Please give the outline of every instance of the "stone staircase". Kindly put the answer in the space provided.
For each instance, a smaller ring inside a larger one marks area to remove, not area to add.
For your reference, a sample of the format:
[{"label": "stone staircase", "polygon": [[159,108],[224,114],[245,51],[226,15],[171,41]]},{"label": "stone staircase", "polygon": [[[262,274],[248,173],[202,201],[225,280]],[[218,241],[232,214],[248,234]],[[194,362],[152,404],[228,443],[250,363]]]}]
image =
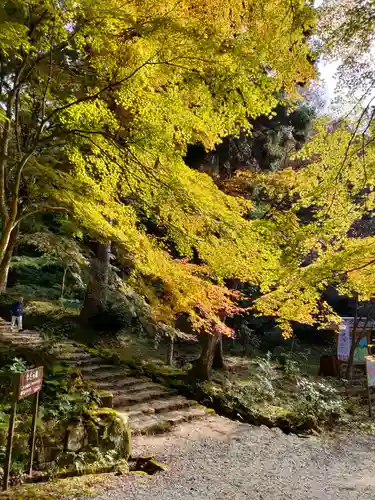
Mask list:
[{"label": "stone staircase", "polygon": [[[134,377],[126,367],[111,364],[107,359],[91,355],[83,346],[69,341],[53,345],[51,349],[56,358],[73,368],[79,369],[84,379],[91,383],[96,388],[103,392],[107,397],[104,402],[111,399],[113,408],[128,415],[133,434],[164,432],[174,425],[195,419],[204,418],[208,413],[206,409],[160,384],[155,383],[147,377]],[[20,332],[16,330],[12,333],[9,322],[0,321],[0,343],[8,343],[22,347],[35,348],[48,347],[49,343],[43,339],[38,332],[26,331]],[[112,393],[112,399],[107,395]]]},{"label": "stone staircase", "polygon": [[84,379],[93,384],[94,387],[102,391],[113,394],[112,403],[117,412],[128,414],[133,435],[168,431],[171,426],[195,419],[204,418],[208,413],[206,409],[160,384],[155,383],[147,377],[134,377],[126,367],[111,364],[105,359],[91,355],[85,348],[77,345],[64,343],[59,346],[60,354],[59,358],[71,367],[79,369]]},{"label": "stone staircase", "polygon": [[109,364],[108,360],[93,356],[82,347],[70,343],[71,350],[67,354],[67,344],[62,344],[61,348],[64,352],[59,358],[72,367],[80,370],[84,379],[91,383],[99,390],[111,393],[113,406],[117,411],[128,415],[133,435],[167,431],[171,426],[207,416],[207,410],[193,402],[160,384],[155,383],[147,377],[134,377],[127,368],[113,364]]},{"label": "stone staircase", "polygon": [[16,329],[13,332],[11,329],[10,323],[0,320],[0,342],[5,343],[11,344],[22,347],[40,347],[46,343],[38,332],[34,332],[27,330],[20,332]]}]

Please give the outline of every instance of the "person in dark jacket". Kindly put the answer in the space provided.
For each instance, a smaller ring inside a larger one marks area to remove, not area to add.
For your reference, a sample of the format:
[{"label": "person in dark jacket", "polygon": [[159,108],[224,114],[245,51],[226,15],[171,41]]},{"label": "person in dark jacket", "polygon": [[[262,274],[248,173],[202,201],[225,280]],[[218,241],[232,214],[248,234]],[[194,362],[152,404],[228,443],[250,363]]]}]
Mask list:
[{"label": "person in dark jacket", "polygon": [[19,299],[12,304],[11,309],[12,316],[11,325],[12,329],[14,329],[17,321],[19,330],[20,331],[24,330],[23,329],[22,323],[23,305],[23,297],[20,297]]}]

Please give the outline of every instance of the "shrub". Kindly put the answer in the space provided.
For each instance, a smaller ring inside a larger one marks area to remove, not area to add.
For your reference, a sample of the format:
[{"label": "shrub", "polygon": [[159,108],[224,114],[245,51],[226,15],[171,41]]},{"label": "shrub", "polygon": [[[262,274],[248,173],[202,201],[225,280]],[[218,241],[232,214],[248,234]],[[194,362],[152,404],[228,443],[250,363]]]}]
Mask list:
[{"label": "shrub", "polygon": [[344,403],[336,389],[327,383],[315,382],[309,380],[305,378],[300,378],[297,383],[298,393],[298,397],[297,402],[294,407],[295,412],[299,419],[310,423],[312,429],[320,424],[326,424],[331,425],[343,418],[345,411]]},{"label": "shrub", "polygon": [[295,360],[294,361],[293,356],[287,353],[283,352],[278,356],[278,360],[282,368],[284,373],[288,376],[293,376],[297,375],[300,371],[299,367],[299,363]]},{"label": "shrub", "polygon": [[273,385],[273,381],[277,378],[277,375],[274,367],[271,361],[271,354],[272,353],[268,352],[265,358],[257,358],[258,370],[259,373],[256,374],[259,384],[257,390],[258,394],[266,399],[273,399],[275,396],[275,390]]}]

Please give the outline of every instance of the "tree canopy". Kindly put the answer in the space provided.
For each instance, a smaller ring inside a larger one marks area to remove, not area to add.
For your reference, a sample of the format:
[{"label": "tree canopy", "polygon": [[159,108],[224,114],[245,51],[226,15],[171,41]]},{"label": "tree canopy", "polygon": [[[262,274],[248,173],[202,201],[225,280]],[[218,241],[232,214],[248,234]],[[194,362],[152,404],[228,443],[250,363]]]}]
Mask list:
[{"label": "tree canopy", "polygon": [[[249,119],[272,112],[281,91],[293,98],[296,83],[302,84],[314,76],[307,38],[315,24],[315,14],[311,4],[302,0],[228,1],[223,4],[213,0],[202,2],[123,2],[102,0],[76,2],[36,1],[5,1],[1,3],[0,70],[1,117],[0,162],[0,200],[2,235],[0,243],[0,267],[6,265],[6,257],[13,233],[24,219],[42,211],[68,211],[80,226],[101,240],[112,240],[127,263],[131,262],[133,283],[155,302],[155,313],[170,319],[183,311],[190,311],[198,326],[204,321],[210,325],[223,308],[229,310],[232,302],[224,281],[232,277],[257,283],[265,292],[275,279],[281,251],[273,239],[275,223],[269,220],[249,220],[249,201],[222,193],[208,176],[190,169],[183,161],[188,144],[199,142],[209,149],[227,135],[250,129]],[[143,223],[152,220],[159,231],[150,231]],[[152,285],[159,280],[163,283],[162,294]]]}]

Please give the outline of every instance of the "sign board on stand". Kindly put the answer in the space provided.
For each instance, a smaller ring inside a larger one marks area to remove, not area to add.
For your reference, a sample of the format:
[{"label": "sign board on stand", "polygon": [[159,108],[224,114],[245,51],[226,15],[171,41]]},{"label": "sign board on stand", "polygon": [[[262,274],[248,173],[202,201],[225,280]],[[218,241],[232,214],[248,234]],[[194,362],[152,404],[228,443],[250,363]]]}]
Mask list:
[{"label": "sign board on stand", "polygon": [[38,367],[16,375],[15,376],[13,392],[13,400],[10,420],[8,434],[6,456],[4,470],[3,490],[6,491],[8,488],[11,463],[13,438],[17,406],[18,401],[35,394],[33,409],[33,414],[30,441],[29,445],[30,447],[29,472],[30,476],[32,473],[32,469],[35,445],[36,429],[36,425],[39,402],[39,393],[41,389],[43,380],[43,367]]},{"label": "sign board on stand", "polygon": [[340,327],[337,346],[337,356],[338,360],[345,361],[349,359],[350,354],[351,344],[350,325],[347,323],[343,323]]},{"label": "sign board on stand", "polygon": [[39,368],[32,369],[20,374],[18,387],[17,400],[21,400],[22,399],[38,392],[41,390],[43,379],[43,367],[37,367]]},{"label": "sign board on stand", "polygon": [[[346,321],[350,318],[343,318],[343,322],[340,326],[338,337],[337,346],[337,356],[338,360],[343,361],[348,361],[350,356],[351,345],[352,345],[353,326],[350,321]],[[356,334],[356,340],[359,336],[361,337],[358,344],[355,349],[353,359],[354,363],[364,363],[365,359],[368,354],[368,347],[369,333],[367,330],[363,330],[359,325]]]}]

